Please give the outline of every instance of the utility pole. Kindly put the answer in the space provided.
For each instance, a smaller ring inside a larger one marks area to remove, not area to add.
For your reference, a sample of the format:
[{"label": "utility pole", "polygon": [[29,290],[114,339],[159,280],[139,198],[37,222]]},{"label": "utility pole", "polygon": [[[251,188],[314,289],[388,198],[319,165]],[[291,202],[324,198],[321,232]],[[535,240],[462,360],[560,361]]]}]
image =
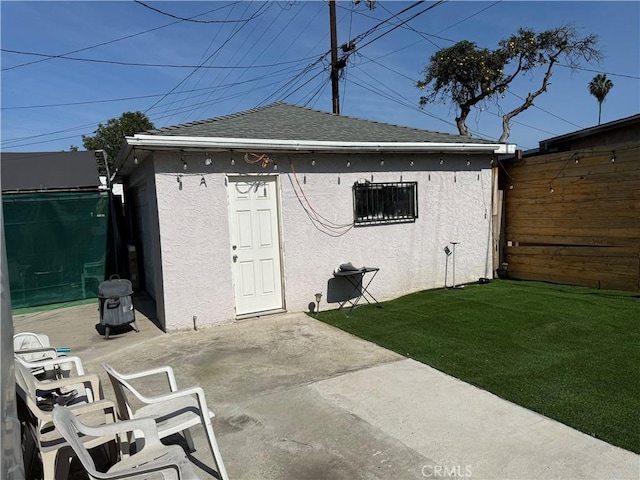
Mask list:
[{"label": "utility pole", "polygon": [[[356,48],[355,42],[351,40],[341,46],[343,53],[342,57],[338,59],[337,33],[336,18],[336,0],[329,0],[330,20],[331,50],[331,72],[332,94],[333,113],[339,115],[340,113],[339,90],[339,80],[340,72],[346,65],[349,54],[353,52]],[[366,0],[370,10],[375,9],[375,0]],[[359,4],[361,0],[352,0],[355,5]]]},{"label": "utility pole", "polygon": [[338,115],[340,114],[339,91],[339,86],[338,79],[339,75],[338,68],[337,36],[336,17],[336,0],[329,0],[330,20],[331,50],[331,72],[332,94],[333,113]]}]

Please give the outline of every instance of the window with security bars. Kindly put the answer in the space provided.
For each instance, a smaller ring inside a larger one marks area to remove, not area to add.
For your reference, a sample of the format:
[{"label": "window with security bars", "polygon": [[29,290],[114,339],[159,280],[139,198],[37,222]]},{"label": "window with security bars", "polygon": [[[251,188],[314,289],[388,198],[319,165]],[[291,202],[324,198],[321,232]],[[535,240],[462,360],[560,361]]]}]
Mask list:
[{"label": "window with security bars", "polygon": [[354,221],[356,226],[376,224],[385,224],[414,222],[418,216],[417,187],[417,182],[381,183],[370,183],[355,183],[353,187],[354,209]]}]

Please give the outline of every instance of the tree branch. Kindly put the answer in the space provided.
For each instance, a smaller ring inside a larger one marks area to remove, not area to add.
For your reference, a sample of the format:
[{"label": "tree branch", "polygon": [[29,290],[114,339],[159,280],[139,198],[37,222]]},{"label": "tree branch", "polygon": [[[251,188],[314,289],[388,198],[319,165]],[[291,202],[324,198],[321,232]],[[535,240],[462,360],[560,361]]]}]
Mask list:
[{"label": "tree branch", "polygon": [[536,91],[528,94],[525,100],[521,105],[503,116],[503,131],[498,141],[500,143],[506,142],[510,134],[510,123],[512,118],[529,108],[533,105],[533,100],[546,91],[549,84],[549,81],[552,75],[552,70],[553,66],[557,61],[557,59],[561,52],[558,52],[550,58],[549,64],[540,88]]}]

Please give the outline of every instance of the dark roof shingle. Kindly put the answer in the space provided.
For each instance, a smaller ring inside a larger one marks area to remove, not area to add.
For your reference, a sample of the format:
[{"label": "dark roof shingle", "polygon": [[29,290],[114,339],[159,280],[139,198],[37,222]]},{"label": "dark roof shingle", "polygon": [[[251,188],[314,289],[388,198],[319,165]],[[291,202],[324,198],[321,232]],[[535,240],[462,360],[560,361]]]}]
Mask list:
[{"label": "dark roof shingle", "polygon": [[91,188],[97,190],[100,184],[96,159],[93,151],[74,151],[72,152],[43,152],[17,153],[7,152],[0,155],[2,191],[49,190],[70,190]]},{"label": "dark roof shingle", "polygon": [[156,135],[231,138],[244,138],[282,140],[330,141],[335,142],[407,142],[452,143],[496,143],[488,140],[423,130],[324,112],[281,102],[225,116],[152,130],[144,133]]}]

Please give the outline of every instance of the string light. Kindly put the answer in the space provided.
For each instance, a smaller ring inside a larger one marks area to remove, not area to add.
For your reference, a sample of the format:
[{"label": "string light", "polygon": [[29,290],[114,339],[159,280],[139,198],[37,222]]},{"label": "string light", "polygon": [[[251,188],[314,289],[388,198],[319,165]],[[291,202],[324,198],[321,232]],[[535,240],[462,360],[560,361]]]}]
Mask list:
[{"label": "string light", "polygon": [[315,166],[316,162],[315,159],[315,155],[312,151],[312,156],[311,165],[314,166]]},{"label": "string light", "polygon": [[443,165],[444,164],[444,160],[443,160],[442,156],[440,156],[440,160],[439,161],[440,165]]},{"label": "string light", "polygon": [[133,161],[135,165],[138,165],[139,163],[139,161],[134,147],[134,157]]},{"label": "string light", "polygon": [[412,154],[410,161],[410,166],[414,166],[414,163],[413,156]]},{"label": "string light", "polygon": [[278,166],[276,161],[274,159],[273,162],[273,170],[276,171],[278,170]]},{"label": "string light", "polygon": [[381,154],[380,162],[380,166],[383,166],[384,164],[384,158]]},{"label": "string light", "polygon": [[346,163],[347,168],[349,168],[351,165],[351,163],[348,159]]},{"label": "string light", "polygon": [[188,167],[187,164],[185,157],[184,151],[181,151],[181,160],[183,164],[183,170],[186,171]]},{"label": "string light", "polygon": [[233,156],[233,150],[231,150],[230,153],[230,162],[231,166],[234,166],[235,164],[235,160]]},{"label": "string light", "polygon": [[206,166],[208,166],[212,164],[212,160],[209,154],[207,152],[206,155],[205,162],[204,162]]},{"label": "string light", "polygon": [[[585,151],[575,152],[563,160],[558,159],[558,162],[564,162],[556,175],[548,184],[550,194],[555,192],[552,182],[561,177],[563,173],[572,162],[579,164],[580,160],[594,158],[602,159],[604,155],[606,160],[606,153],[610,151],[610,162],[615,164],[616,158],[616,151],[599,150],[601,151],[597,151],[583,152]],[[499,160],[496,164],[503,169],[510,183],[508,187],[510,189],[514,189],[514,180]],[[531,180],[529,181],[522,181],[522,183],[529,184],[544,184],[545,180],[539,181]],[[580,175],[579,179],[571,183],[586,179],[588,175]],[[626,148],[623,150],[633,149],[638,150],[637,146]]]}]

